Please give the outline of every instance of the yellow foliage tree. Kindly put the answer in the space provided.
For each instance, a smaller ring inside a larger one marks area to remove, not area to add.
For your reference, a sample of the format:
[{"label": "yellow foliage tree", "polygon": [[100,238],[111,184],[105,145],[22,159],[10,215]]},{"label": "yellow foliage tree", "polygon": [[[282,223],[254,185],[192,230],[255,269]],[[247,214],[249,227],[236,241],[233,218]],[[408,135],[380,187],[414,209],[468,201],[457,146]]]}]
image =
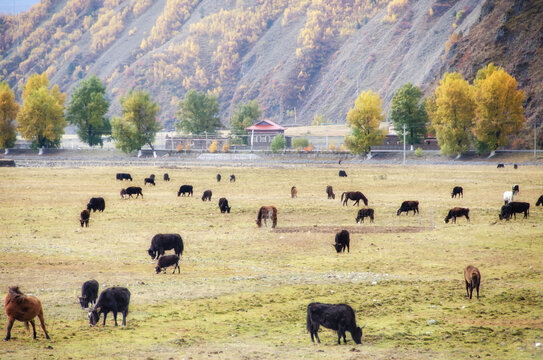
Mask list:
[{"label": "yellow foliage tree", "polygon": [[19,108],[19,104],[15,100],[14,92],[6,82],[1,81],[0,84],[0,148],[6,148],[11,147],[15,144],[16,138],[16,127],[14,124],[14,120],[16,119]]},{"label": "yellow foliage tree", "polygon": [[474,134],[481,143],[485,144],[488,149],[494,150],[498,147],[507,145],[509,136],[521,130],[525,122],[523,103],[525,96],[524,92],[518,89],[518,84],[515,78],[510,75],[501,67],[496,69],[493,64],[489,64],[486,68],[481,69],[477,77],[475,88],[475,126],[473,130]]},{"label": "yellow foliage tree", "polygon": [[472,89],[459,73],[446,73],[443,77],[435,91],[433,99],[428,102],[427,109],[433,130],[435,130],[437,139],[443,153],[449,155],[465,153],[469,148],[472,139],[471,132],[473,125],[474,108],[475,108]]},{"label": "yellow foliage tree", "polygon": [[345,142],[350,151],[356,154],[367,153],[372,145],[377,145],[382,143],[385,135],[383,131],[379,129],[380,122],[386,117],[382,110],[382,101],[377,93],[375,93],[371,90],[361,92],[359,97],[355,100],[355,104],[354,108],[350,109],[347,115],[347,123],[352,129],[352,134],[345,137]]},{"label": "yellow foliage tree", "polygon": [[64,105],[66,98],[66,94],[60,92],[58,85],[54,85],[51,90],[48,89],[49,83],[47,76],[44,72],[42,75],[36,74],[30,77],[23,91],[23,105],[17,116],[18,129],[24,139],[32,140],[32,147],[58,147],[66,125],[66,120],[64,114]]},{"label": "yellow foliage tree", "polygon": [[228,142],[225,142],[222,147],[222,151],[225,153],[229,152],[230,148],[230,146]]}]

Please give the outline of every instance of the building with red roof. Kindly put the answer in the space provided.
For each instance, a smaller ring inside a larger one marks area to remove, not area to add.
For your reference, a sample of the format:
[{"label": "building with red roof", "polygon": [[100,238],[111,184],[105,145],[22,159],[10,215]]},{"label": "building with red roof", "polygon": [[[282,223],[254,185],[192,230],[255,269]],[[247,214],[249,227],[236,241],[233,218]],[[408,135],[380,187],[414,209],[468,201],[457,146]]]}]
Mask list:
[{"label": "building with red roof", "polygon": [[[246,128],[249,138],[249,145],[256,149],[269,149],[272,141],[275,136],[279,134],[284,135],[286,128],[269,120],[262,120],[251,126]],[[286,146],[289,147],[290,145],[290,138],[286,138]]]}]

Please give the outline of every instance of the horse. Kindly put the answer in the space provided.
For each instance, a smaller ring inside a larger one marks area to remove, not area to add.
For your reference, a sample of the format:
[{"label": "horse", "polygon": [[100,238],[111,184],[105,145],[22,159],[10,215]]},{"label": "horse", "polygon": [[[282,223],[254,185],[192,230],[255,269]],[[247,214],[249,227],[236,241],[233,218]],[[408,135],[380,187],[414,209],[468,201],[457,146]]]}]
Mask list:
[{"label": "horse", "polygon": [[[359,191],[355,191],[357,192],[343,192],[341,196],[341,201],[343,201],[343,205],[346,207],[349,199],[355,201],[353,205],[353,206],[358,205],[360,200],[364,200],[363,201],[366,206],[368,205],[368,201],[364,194]],[[344,197],[345,195],[345,199],[344,201]]]},{"label": "horse", "polygon": [[45,334],[47,339],[50,339],[45,327],[43,312],[41,302],[35,296],[27,296],[22,293],[16,285],[12,287],[9,287],[9,291],[5,299],[5,311],[8,318],[7,334],[4,340],[7,341],[11,339],[11,330],[15,320],[24,322],[27,330],[29,330],[28,322],[30,322],[33,328],[33,338],[36,339],[36,332],[34,318],[38,316],[42,328]]},{"label": "horse", "polygon": [[277,224],[277,208],[274,206],[263,206],[259,209],[258,216],[256,222],[259,228],[260,228],[262,224],[262,219],[263,219],[266,226],[267,226],[267,219],[271,219],[273,223],[271,228],[275,228]]}]

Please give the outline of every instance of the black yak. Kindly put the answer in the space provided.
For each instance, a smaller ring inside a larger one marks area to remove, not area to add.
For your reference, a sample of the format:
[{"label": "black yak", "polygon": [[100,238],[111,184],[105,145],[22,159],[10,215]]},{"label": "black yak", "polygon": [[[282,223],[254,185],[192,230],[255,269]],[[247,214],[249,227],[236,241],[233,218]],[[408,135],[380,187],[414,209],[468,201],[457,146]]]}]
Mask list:
[{"label": "black yak", "polygon": [[223,197],[219,199],[219,203],[218,203],[221,213],[226,213],[224,212],[230,213],[231,207],[230,207],[227,199]]},{"label": "black yak", "polygon": [[183,242],[181,236],[178,234],[156,234],[152,239],[150,248],[148,249],[148,253],[152,259],[158,258],[162,255],[164,255],[165,250],[174,249],[176,255],[181,256],[184,248]]},{"label": "black yak", "polygon": [[104,313],[103,326],[105,325],[107,313],[113,312],[115,326],[118,326],[117,321],[117,313],[121,311],[123,318],[122,325],[126,327],[126,316],[127,316],[130,299],[130,291],[123,287],[111,287],[102,291],[95,307],[89,311],[89,320],[91,327],[97,324],[100,318],[100,314]]},{"label": "black yak", "polygon": [[89,303],[94,305],[98,296],[99,285],[97,281],[93,279],[94,280],[89,280],[84,282],[81,289],[81,297],[79,297],[80,304],[82,308],[89,308]]},{"label": "black yak", "polygon": [[336,232],[335,240],[335,244],[333,244],[334,247],[337,253],[344,252],[346,247],[348,252],[350,252],[350,235],[348,231],[347,230],[343,230],[337,233]]},{"label": "black yak", "polygon": [[179,260],[180,260],[179,256],[175,255],[162,255],[158,260],[157,267],[156,265],[155,270],[157,274],[161,272],[162,270],[165,274],[167,269],[167,268],[171,266],[175,266],[174,267],[172,274],[175,273],[176,268],[180,274]]},{"label": "black yak", "polygon": [[455,186],[452,191],[451,196],[453,198],[454,198],[458,195],[459,198],[461,196],[463,199],[463,188],[459,186]]},{"label": "black yak", "polygon": [[364,208],[366,209],[361,209],[358,211],[356,219],[355,219],[358,224],[360,224],[360,222],[364,222],[364,218],[367,217],[371,218],[370,219],[370,223],[374,221],[374,209],[368,208]]},{"label": "black yak", "polygon": [[90,211],[86,209],[82,211],[80,215],[80,221],[81,227],[85,227],[84,226],[88,227],[89,223],[90,213]]},{"label": "black yak", "polygon": [[337,331],[338,339],[338,346],[341,342],[342,336],[345,344],[346,342],[346,331],[350,332],[353,339],[356,344],[361,344],[361,340],[363,333],[362,328],[358,327],[356,323],[355,314],[354,310],[348,305],[344,304],[334,304],[310,303],[307,308],[307,330],[310,332],[312,343],[315,337],[320,344],[320,340],[318,336],[319,327],[322,326]]},{"label": "black yak", "polygon": [[449,212],[445,219],[444,218],[445,223],[448,223],[450,219],[452,219],[452,223],[456,223],[456,218],[458,217],[465,216],[468,221],[469,222],[470,222],[469,213],[469,208],[456,207],[454,208],[449,210]]},{"label": "black yak", "polygon": [[404,201],[401,205],[401,206],[397,211],[397,215],[399,216],[402,212],[406,212],[408,216],[410,210],[414,211],[413,212],[413,216],[414,215],[419,212],[419,211],[418,207],[419,203],[418,201]]}]

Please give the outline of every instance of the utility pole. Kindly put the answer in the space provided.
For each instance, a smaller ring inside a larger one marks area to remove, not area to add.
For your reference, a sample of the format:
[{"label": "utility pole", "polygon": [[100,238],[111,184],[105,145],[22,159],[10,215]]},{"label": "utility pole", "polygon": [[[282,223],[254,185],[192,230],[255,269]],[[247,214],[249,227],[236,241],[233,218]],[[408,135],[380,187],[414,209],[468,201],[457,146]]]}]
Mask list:
[{"label": "utility pole", "polygon": [[406,126],[407,125],[403,124],[403,165],[407,164],[406,163]]}]

